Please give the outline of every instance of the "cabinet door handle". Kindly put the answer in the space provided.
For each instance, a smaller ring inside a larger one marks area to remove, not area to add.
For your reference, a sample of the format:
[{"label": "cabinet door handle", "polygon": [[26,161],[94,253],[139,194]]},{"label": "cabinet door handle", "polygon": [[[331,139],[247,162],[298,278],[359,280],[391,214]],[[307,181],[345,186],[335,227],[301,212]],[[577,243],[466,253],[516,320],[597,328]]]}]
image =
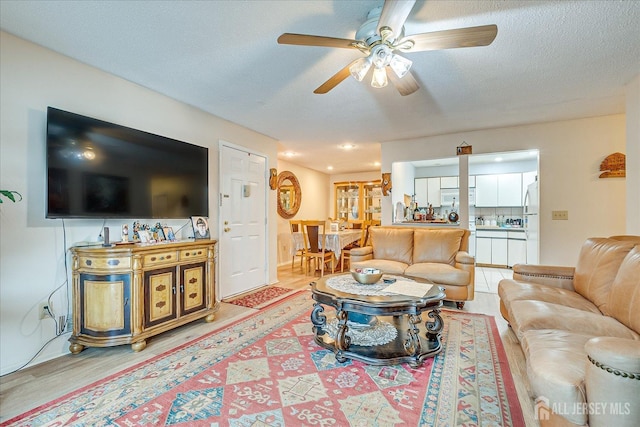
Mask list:
[{"label": "cabinet door handle", "polygon": [[127,306],[129,302],[129,298],[125,298],[124,301],[124,302],[123,306],[125,307]]},{"label": "cabinet door handle", "polygon": [[176,287],[174,287],[176,286],[172,287],[173,294],[176,294]]}]

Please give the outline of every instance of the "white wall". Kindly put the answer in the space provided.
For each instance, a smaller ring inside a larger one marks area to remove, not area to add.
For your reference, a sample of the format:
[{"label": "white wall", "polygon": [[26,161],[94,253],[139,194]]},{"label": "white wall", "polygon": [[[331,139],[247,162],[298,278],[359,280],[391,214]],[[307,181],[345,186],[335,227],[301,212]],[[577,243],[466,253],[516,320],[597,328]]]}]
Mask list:
[{"label": "white wall", "polygon": [[[45,134],[47,105],[165,136],[209,148],[210,212],[213,239],[217,237],[218,209],[218,143],[220,139],[266,154],[268,158],[268,167],[275,167],[277,156],[277,141],[184,104],[15,37],[5,32],[0,32],[0,188],[20,191],[25,199],[18,203],[4,202],[0,207],[0,368],[2,375],[24,365],[55,333],[54,321],[38,319],[38,306],[53,292],[53,308],[57,315],[68,315],[65,262],[66,248],[78,241],[96,241],[102,225],[101,220],[65,220],[66,241],[62,220],[45,220]],[[65,334],[46,347],[36,363],[67,353],[69,335]],[[276,196],[269,199],[268,218],[268,237],[277,234]],[[269,238],[269,276],[271,283],[277,280],[275,239]],[[118,229],[123,221],[108,221],[106,225]],[[169,223],[176,229],[186,223],[187,219]]]},{"label": "white wall", "polygon": [[633,234],[640,235],[640,74],[627,86],[626,97],[626,113],[627,117],[626,136],[627,140],[626,149],[626,172],[627,216],[626,221],[628,234]]},{"label": "white wall", "polygon": [[[599,179],[599,165],[605,157],[615,152],[625,152],[625,114],[486,130],[396,141],[382,144],[382,171],[391,170],[391,165],[397,162],[450,157],[455,154],[456,147],[464,140],[472,145],[474,154],[540,149],[539,170],[540,191],[541,263],[557,265],[575,265],[580,247],[586,238],[592,236],[604,236],[625,233],[625,213],[626,183],[624,178]],[[391,222],[392,202],[391,197],[383,197],[383,222]],[[569,210],[569,221],[551,221],[551,210]],[[393,203],[398,195],[393,193]],[[391,176],[394,182],[398,178]]]},{"label": "white wall", "polygon": [[[297,214],[291,219],[302,220],[319,220],[327,218],[330,207],[330,195],[332,187],[330,183],[329,175],[281,160],[278,160],[277,172],[290,171],[298,178],[302,192],[301,205]],[[277,243],[278,265],[289,263],[291,262],[291,245],[289,220],[281,217],[277,214]],[[277,202],[277,191],[272,191],[273,195],[273,199]]]}]

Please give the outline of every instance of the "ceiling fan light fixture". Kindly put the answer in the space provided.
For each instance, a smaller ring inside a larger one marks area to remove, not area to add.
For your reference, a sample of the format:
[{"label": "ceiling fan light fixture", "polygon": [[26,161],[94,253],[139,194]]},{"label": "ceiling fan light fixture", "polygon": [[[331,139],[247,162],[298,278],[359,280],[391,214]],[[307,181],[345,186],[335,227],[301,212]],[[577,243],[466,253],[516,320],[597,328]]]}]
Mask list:
[{"label": "ceiling fan light fixture", "polygon": [[389,65],[396,75],[400,78],[404,77],[409,71],[412,65],[412,61],[394,53],[391,59]]},{"label": "ceiling fan light fixture", "polygon": [[374,69],[373,76],[371,82],[371,86],[375,88],[382,88],[386,86],[387,86],[388,82],[387,77],[386,70],[384,67],[378,68],[377,67]]},{"label": "ceiling fan light fixture", "polygon": [[370,56],[373,64],[376,68],[382,68],[389,64],[392,55],[393,55],[391,51],[388,46],[382,44],[374,47]]},{"label": "ceiling fan light fixture", "polygon": [[371,61],[369,57],[364,57],[359,59],[350,66],[349,70],[354,79],[358,81],[362,81],[368,72],[372,65]]}]

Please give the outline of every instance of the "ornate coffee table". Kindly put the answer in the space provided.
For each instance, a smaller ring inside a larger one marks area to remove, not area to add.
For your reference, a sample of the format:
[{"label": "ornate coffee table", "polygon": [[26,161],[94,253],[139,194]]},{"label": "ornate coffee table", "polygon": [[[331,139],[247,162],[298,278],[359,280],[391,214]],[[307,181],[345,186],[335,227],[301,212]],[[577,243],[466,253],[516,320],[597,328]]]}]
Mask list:
[{"label": "ornate coffee table", "polygon": [[[376,285],[361,285],[352,278],[350,274],[336,274],[322,277],[311,283],[313,297],[315,301],[311,316],[316,343],[325,348],[333,351],[337,360],[342,363],[349,359],[358,360],[373,365],[389,365],[407,362],[413,367],[419,367],[426,358],[434,356],[441,351],[441,331],[444,324],[439,313],[445,297],[444,289],[434,284],[424,297],[415,297],[389,293],[382,290],[389,285],[380,280]],[[430,283],[424,280],[399,276],[386,275],[382,278],[393,278],[424,283]],[[335,308],[335,318],[328,321],[324,306]],[[423,325],[421,316],[425,311],[432,321],[426,321]]]}]

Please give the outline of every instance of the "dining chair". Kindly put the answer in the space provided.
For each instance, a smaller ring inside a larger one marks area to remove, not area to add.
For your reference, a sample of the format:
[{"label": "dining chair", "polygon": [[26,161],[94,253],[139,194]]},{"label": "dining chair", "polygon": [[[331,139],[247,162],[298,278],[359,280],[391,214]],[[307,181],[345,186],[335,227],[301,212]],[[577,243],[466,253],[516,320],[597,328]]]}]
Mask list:
[{"label": "dining chair", "polygon": [[294,245],[294,251],[292,251],[292,271],[294,268],[295,257],[300,257],[300,268],[302,271],[303,261],[303,255],[305,250],[304,245],[304,240],[303,243],[303,247],[299,249],[295,249],[296,242],[293,234],[298,232],[302,233],[301,220],[289,220],[291,235],[292,245]]},{"label": "dining chair", "polygon": [[372,221],[368,220],[363,220],[360,224],[361,235],[360,239],[342,248],[341,255],[341,261],[340,263],[341,271],[344,271],[345,269],[346,262],[348,262],[350,268],[351,253],[351,249],[358,247],[364,247],[368,239],[368,230],[371,225]]},{"label": "dining chair", "polygon": [[307,274],[312,260],[314,263],[314,272],[318,267],[317,262],[320,261],[320,272],[321,278],[324,274],[325,265],[329,262],[331,263],[331,272],[335,273],[335,263],[336,259],[333,251],[325,249],[326,243],[326,233],[325,220],[321,221],[302,221],[301,224],[305,249],[303,256],[305,263],[305,274]]}]

